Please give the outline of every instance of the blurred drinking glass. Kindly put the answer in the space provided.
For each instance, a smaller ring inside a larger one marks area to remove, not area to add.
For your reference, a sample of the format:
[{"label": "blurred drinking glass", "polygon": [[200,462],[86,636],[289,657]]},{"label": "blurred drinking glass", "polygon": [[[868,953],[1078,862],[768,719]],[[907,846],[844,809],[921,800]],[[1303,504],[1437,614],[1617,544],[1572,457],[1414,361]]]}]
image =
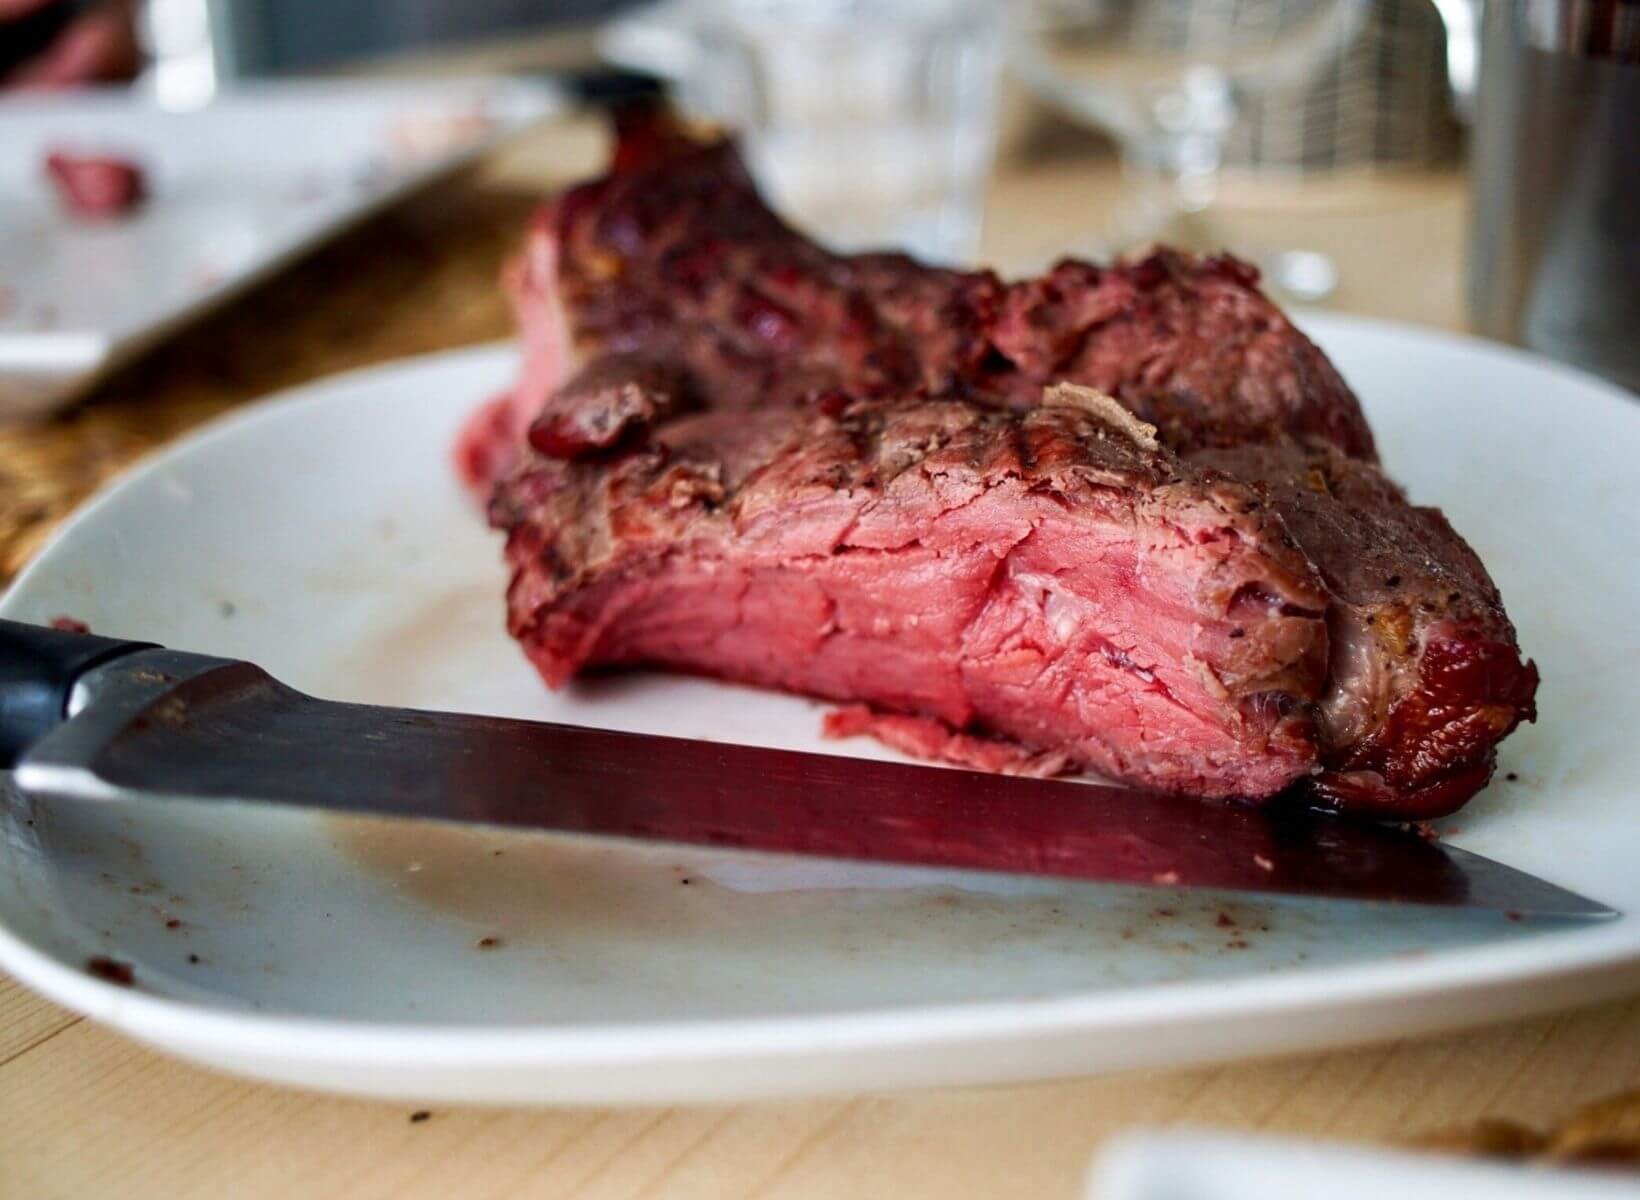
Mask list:
[{"label": "blurred drinking glass", "polygon": [[1224,144],[1243,100],[1258,93],[1299,85],[1333,62],[1361,28],[1367,0],[1020,0],[1011,7],[1010,46],[1015,69],[1040,95],[1077,118],[1102,126],[1119,141],[1128,191],[1109,239],[1117,249],[1157,240],[1201,250],[1217,249],[1197,218],[1215,199]]},{"label": "blurred drinking glass", "polygon": [[697,29],[703,51],[694,77],[707,109],[737,132],[751,168],[780,212],[840,250],[901,249],[936,262],[966,262],[977,252],[984,187],[994,152],[1000,48],[989,6],[978,0],[700,0]]}]

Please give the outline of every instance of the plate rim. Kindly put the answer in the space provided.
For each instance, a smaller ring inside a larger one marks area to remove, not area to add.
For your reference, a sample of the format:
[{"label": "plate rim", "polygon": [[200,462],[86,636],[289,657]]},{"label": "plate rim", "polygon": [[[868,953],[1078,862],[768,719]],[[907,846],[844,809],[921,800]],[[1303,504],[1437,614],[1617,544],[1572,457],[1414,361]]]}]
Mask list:
[{"label": "plate rim", "polygon": [[[1190,980],[1043,996],[865,1007],[846,1011],[577,1024],[417,1022],[314,1016],[249,1009],[122,988],[94,978],[0,925],[0,969],[59,1004],[162,1048],[226,1065],[271,1048],[295,1063],[390,1066],[398,1073],[478,1066],[510,1076],[546,1068],[682,1064],[706,1057],[725,1064],[962,1044],[1011,1043],[1126,1029],[1160,1032],[1187,1024],[1244,1025],[1284,1014],[1312,1021],[1366,1007],[1388,1015],[1361,1038],[1400,1036],[1473,1023],[1465,1001],[1489,992],[1509,998],[1487,1011],[1486,1020],[1567,1007],[1566,988],[1578,984],[1577,997],[1592,1003],[1640,988],[1640,913],[1609,922],[1543,934],[1526,941],[1445,949],[1415,961],[1392,957],[1361,963],[1297,968],[1227,980]],[[338,402],[346,391],[432,368],[502,370],[519,354],[511,341],[497,341],[371,364],[299,384],[223,414],[149,453],[100,488],[62,522],[0,598],[0,616],[13,612],[74,528],[179,457],[209,452],[210,444],[297,410]],[[1478,353],[1559,378],[1591,397],[1640,413],[1635,395],[1577,368],[1481,338],[1350,314],[1300,312],[1295,319],[1306,332],[1375,334]],[[1294,1043],[1338,1044],[1351,1039],[1300,1033]],[[1436,1012],[1407,1002],[1445,1000]],[[360,1080],[355,1090],[393,1095]]]},{"label": "plate rim", "polygon": [[[1631,940],[1625,955],[1615,955],[1587,930],[1544,935],[1518,943],[1443,950],[1418,963],[1392,957],[1351,965],[1313,967],[1214,981],[1189,980],[1052,996],[895,1006],[813,1014],[574,1024],[453,1024],[317,1017],[217,1006],[110,984],[62,962],[0,925],[0,968],[76,1012],[142,1037],[158,1038],[160,1030],[175,1029],[165,1044],[188,1044],[230,1052],[244,1050],[251,1038],[276,1045],[287,1056],[358,1061],[389,1059],[397,1065],[515,1067],[542,1064],[577,1066],[715,1057],[726,1059],[799,1051],[829,1053],[1075,1033],[1094,1023],[1119,1029],[1229,1022],[1323,1008],[1369,1005],[1436,994],[1455,999],[1522,980],[1512,961],[1550,941],[1581,942],[1553,971],[1530,974],[1536,984],[1584,983],[1578,995],[1590,1004],[1622,994],[1640,980],[1640,941]],[[1458,988],[1420,979],[1412,988],[1400,981],[1406,972],[1463,975]],[[1559,1006],[1555,999],[1526,996],[1515,1011],[1524,1014]],[[1467,1018],[1456,1014],[1418,1028],[1462,1027]],[[1277,987],[1284,997],[1262,1001],[1257,993]],[[1128,1010],[1120,1019],[1103,1009]],[[1337,1005],[1324,1005],[1337,992]]]}]

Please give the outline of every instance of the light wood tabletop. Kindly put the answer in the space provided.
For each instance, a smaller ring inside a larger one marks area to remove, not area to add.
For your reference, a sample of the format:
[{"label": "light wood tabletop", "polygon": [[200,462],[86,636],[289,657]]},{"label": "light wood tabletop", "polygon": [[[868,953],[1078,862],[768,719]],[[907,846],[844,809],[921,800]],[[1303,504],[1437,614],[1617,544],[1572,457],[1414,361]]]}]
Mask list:
[{"label": "light wood tabletop", "polygon": [[[913,1197],[1076,1196],[1091,1153],[1115,1131],[1174,1123],[1390,1143],[1497,1116],[1549,1128],[1582,1104],[1640,1085],[1640,999],[1452,1035],[1275,1061],[1042,1084],[725,1107],[627,1110],[456,1110],[328,1098],[210,1074],[156,1054],[64,1011],[0,977],[0,1197],[571,1197]],[[111,382],[82,410],[42,427],[0,434],[0,517],[0,580],[15,568],[70,505],[136,454],[247,397],[356,362],[499,335],[506,321],[489,280],[526,204],[519,191],[539,192],[598,165],[601,133],[583,121],[544,130],[441,193],[371,225],[213,321],[210,346],[231,345],[234,323],[288,326],[279,354],[260,346],[241,361],[187,342]],[[1342,281],[1333,308],[1438,326],[1460,328],[1462,186],[1450,171],[1252,198],[1223,218],[1232,237],[1323,250],[1335,257]],[[989,206],[987,258],[1024,265],[1076,244],[1106,213],[1118,183],[1109,165],[1062,131],[1014,140],[1000,168]],[[386,305],[362,317],[357,267],[390,252],[415,264],[418,311]],[[343,277],[350,281],[319,302],[319,285]]]}]

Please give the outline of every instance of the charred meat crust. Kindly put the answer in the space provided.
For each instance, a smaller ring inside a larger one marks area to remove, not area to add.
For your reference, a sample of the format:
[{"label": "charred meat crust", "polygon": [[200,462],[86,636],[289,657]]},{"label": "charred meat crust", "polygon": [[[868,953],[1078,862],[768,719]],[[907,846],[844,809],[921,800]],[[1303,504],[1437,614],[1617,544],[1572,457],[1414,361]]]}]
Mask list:
[{"label": "charred meat crust", "polygon": [[572,341],[582,355],[639,351],[688,365],[717,407],[753,407],[788,401],[836,384],[853,393],[955,395],[1032,408],[1046,385],[1064,379],[1100,388],[1158,429],[1176,450],[1262,440],[1279,433],[1332,444],[1351,456],[1373,458],[1373,438],[1355,399],[1328,360],[1256,287],[1257,270],[1226,255],[1199,259],[1163,249],[1141,260],[1109,266],[1066,260],[1041,277],[1007,284],[991,271],[936,270],[896,254],[835,256],[784,226],[762,201],[728,143],[701,144],[648,133],[650,161],[631,153],[626,167],[562,196],[536,235],[556,240],[556,278]]},{"label": "charred meat crust", "polygon": [[549,397],[528,428],[527,439],[532,448],[550,457],[571,459],[590,456],[619,447],[628,440],[645,438],[650,427],[697,405],[687,374],[670,366],[635,355],[612,354],[597,357]]},{"label": "charred meat crust", "polygon": [[1354,810],[1421,819],[1451,811],[1486,783],[1493,771],[1496,744],[1521,722],[1535,719],[1536,668],[1519,657],[1515,634],[1496,588],[1477,556],[1436,509],[1408,504],[1401,490],[1376,469],[1330,450],[1277,443],[1197,452],[1191,461],[1223,470],[1257,490],[1316,564],[1331,596],[1332,665],[1320,709],[1324,772],[1313,785],[1322,800]]}]

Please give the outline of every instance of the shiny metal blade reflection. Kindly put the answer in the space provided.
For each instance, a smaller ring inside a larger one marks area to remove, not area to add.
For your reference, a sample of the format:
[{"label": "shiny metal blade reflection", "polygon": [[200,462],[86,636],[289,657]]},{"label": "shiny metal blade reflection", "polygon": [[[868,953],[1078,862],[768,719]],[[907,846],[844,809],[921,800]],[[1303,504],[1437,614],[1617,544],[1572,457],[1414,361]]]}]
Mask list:
[{"label": "shiny metal blade reflection", "polygon": [[1605,907],[1514,869],[1395,829],[1310,813],[1151,795],[1124,789],[513,720],[318,701],[286,687],[251,665],[156,650],[112,665],[85,710],[34,748],[18,769],[18,784],[35,793],[112,801],[153,798],[260,803],[858,860],[1056,876],[1082,880],[1488,908],[1520,913],[1581,917],[1613,915]]}]

